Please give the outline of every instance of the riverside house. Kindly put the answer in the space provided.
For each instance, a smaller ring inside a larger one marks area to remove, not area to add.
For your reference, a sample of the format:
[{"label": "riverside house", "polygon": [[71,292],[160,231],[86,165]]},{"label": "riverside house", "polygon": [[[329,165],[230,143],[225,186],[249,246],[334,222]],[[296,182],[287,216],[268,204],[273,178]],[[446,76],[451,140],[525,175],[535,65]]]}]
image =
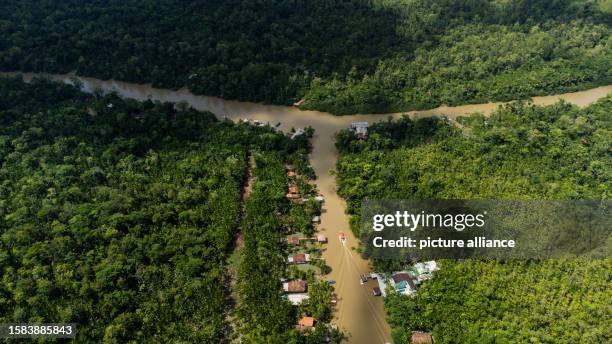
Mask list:
[{"label": "riverside house", "polygon": [[393,287],[400,293],[406,295],[410,295],[416,291],[416,286],[414,282],[409,274],[405,272],[400,272],[392,275],[390,282]]},{"label": "riverside house", "polygon": [[301,254],[296,254],[288,257],[288,260],[287,260],[289,264],[305,264],[309,262],[310,260],[310,254],[300,253]]}]

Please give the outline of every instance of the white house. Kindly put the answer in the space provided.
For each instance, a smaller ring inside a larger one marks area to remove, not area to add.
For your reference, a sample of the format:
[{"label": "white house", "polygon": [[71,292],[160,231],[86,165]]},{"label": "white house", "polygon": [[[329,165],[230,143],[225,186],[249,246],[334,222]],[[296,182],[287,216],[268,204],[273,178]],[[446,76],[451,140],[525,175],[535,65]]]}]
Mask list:
[{"label": "white house", "polygon": [[367,138],[368,132],[369,123],[367,122],[352,122],[351,125],[350,129],[353,130],[358,138],[363,139]]},{"label": "white house", "polygon": [[309,262],[310,260],[310,254],[309,254],[299,253],[301,254],[296,254],[288,257],[287,261],[291,264],[304,264]]},{"label": "white house", "polygon": [[432,260],[433,261],[430,261],[419,263],[414,264],[414,270],[416,271],[417,277],[417,281],[420,282],[427,279],[431,278],[433,272],[438,270],[439,269],[436,262]]},{"label": "white house", "polygon": [[414,266],[414,268],[419,275],[422,274],[430,274],[433,272],[438,270],[437,263],[434,261],[426,261],[428,262],[416,263]]}]

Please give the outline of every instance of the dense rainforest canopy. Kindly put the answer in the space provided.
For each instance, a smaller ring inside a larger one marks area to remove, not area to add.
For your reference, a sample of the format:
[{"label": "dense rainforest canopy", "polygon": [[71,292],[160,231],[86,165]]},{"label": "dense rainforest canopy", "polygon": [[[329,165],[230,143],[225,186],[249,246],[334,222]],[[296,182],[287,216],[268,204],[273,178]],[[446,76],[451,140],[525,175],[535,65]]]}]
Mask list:
[{"label": "dense rainforest canopy", "polygon": [[[349,213],[353,214],[353,229],[358,229],[361,200],[366,197],[379,199],[609,199],[612,191],[612,94],[596,103],[583,109],[562,102],[549,106],[535,106],[523,103],[511,104],[498,109],[489,118],[478,114],[460,119],[458,127],[443,119],[430,118],[413,121],[406,118],[393,122],[383,122],[372,127],[368,141],[358,141],[352,132],[344,131],[338,135],[337,145],[342,153],[337,165],[340,194],[347,200]],[[413,330],[431,330],[437,343],[511,342],[598,343],[610,342],[611,312],[608,301],[612,299],[611,260],[568,259],[541,261],[441,261],[441,268],[430,281],[425,281],[415,298],[392,294],[384,301],[396,343],[407,343]],[[375,261],[377,269],[390,270],[402,268],[401,262]]]},{"label": "dense rainforest canopy", "polygon": [[0,71],[70,72],[106,79],[111,78],[135,82],[149,82],[158,87],[176,88],[186,85],[195,93],[234,99],[290,104],[297,99],[306,98],[303,108],[323,110],[339,114],[399,111],[465,103],[512,99],[579,89],[612,82],[611,7],[607,0],[435,0],[316,0],[146,1],[124,0],[98,1],[9,0],[0,2]]},{"label": "dense rainforest canopy", "polygon": [[[0,78],[0,322],[40,322],[77,323],[77,342],[184,342],[215,343],[229,341],[230,330],[228,313],[231,309],[226,262],[241,218],[240,199],[249,155],[272,155],[278,163],[303,156],[309,149],[306,139],[292,140],[270,128],[217,120],[211,113],[201,113],[181,105],[125,100],[113,94],[85,95],[74,87],[35,78],[30,85],[17,78]],[[287,316],[276,323],[296,342],[309,340],[291,332],[296,312],[283,300],[279,300],[278,317]],[[263,292],[280,294],[279,279],[270,288],[251,279],[251,287]],[[280,184],[279,180],[260,173],[259,182]],[[270,331],[264,320],[253,316],[248,320],[260,324],[264,331]],[[266,216],[259,224],[268,228],[278,221]],[[272,196],[287,210],[287,201],[282,193]],[[284,267],[270,264],[265,266],[280,272]],[[246,267],[244,274],[259,272]],[[280,250],[280,242],[271,243]],[[279,177],[286,178],[284,168]]]}]

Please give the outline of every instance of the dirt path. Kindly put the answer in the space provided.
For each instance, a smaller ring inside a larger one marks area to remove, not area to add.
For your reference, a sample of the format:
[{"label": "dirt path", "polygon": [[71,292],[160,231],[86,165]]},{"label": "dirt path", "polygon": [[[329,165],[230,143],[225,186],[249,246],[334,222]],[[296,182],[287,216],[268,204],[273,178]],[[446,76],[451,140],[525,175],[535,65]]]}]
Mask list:
[{"label": "dirt path", "polygon": [[[242,218],[246,204],[245,204],[250,195],[252,191],[253,185],[253,181],[254,177],[252,172],[254,167],[254,160],[252,156],[249,156],[245,173],[245,183],[241,192],[241,200],[240,205],[241,209],[240,222]],[[244,243],[244,237],[240,226],[234,242],[234,251],[239,251],[243,247]]]},{"label": "dirt path", "polygon": [[244,238],[241,225],[247,201],[252,191],[254,178],[252,173],[254,166],[254,161],[253,157],[249,155],[244,175],[245,180],[241,191],[240,212],[237,231],[233,245],[233,251],[228,260],[228,274],[231,302],[233,306],[227,315],[227,322],[229,326],[228,332],[231,333],[231,338],[238,342],[240,341],[240,336],[236,322],[236,318],[234,312],[240,302],[239,295],[236,289],[238,276],[238,269],[240,262],[241,249],[244,245]]},{"label": "dirt path", "polygon": [[[279,129],[287,132],[292,128],[311,126],[315,129],[311,162],[318,176],[316,183],[325,200],[320,227],[330,240],[323,257],[332,269],[330,277],[338,282],[335,287],[339,300],[334,322],[349,335],[349,342],[359,344],[375,344],[391,342],[390,333],[381,298],[373,297],[370,293],[372,285],[359,285],[359,275],[369,271],[368,262],[350,249],[358,243],[350,230],[343,200],[337,195],[335,179],[329,174],[329,170],[334,169],[337,158],[333,136],[336,132],[347,127],[354,121],[367,121],[371,123],[405,115],[401,113],[378,115],[333,116],[327,113],[315,111],[301,111],[293,107],[279,106],[224,100],[220,98],[194,95],[185,89],[176,91],[152,88],[148,85],[134,84],[110,80],[106,81],[91,78],[77,77],[82,82],[84,91],[91,92],[100,89],[106,91],[114,91],[125,97],[140,100],[153,100],[173,102],[186,102],[197,110],[209,111],[222,118],[238,119],[243,118],[255,119],[273,124],[281,123]],[[561,99],[580,106],[585,106],[612,92],[612,84],[588,90],[551,96],[533,97],[533,103],[539,105],[553,104]],[[435,109],[420,111],[411,111],[404,114],[414,118],[444,115],[453,120],[462,115],[478,112],[488,115],[502,103],[487,103],[452,107],[443,106]],[[70,83],[71,75],[49,75],[51,79]],[[340,230],[347,236],[347,244],[343,247],[338,238]],[[32,78],[33,74],[24,74],[24,79],[28,80]],[[0,73],[6,75],[12,73]]]}]

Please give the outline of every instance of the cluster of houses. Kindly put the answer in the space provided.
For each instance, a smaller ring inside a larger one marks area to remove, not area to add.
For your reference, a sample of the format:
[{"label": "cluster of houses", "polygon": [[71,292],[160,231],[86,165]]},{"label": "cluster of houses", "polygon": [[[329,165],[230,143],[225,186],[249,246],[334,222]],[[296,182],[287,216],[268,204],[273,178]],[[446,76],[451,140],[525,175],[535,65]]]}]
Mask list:
[{"label": "cluster of houses", "polygon": [[[286,238],[288,244],[292,246],[299,246],[307,242],[315,242],[321,244],[327,243],[328,240],[326,236],[318,233],[316,237],[306,237],[290,236]],[[288,264],[293,265],[308,264],[311,260],[311,255],[307,253],[296,253],[288,256],[287,261]]]},{"label": "cluster of houses", "polygon": [[294,305],[300,305],[303,301],[308,299],[307,288],[307,282],[303,280],[292,280],[288,281],[283,281],[283,288],[286,298]]},{"label": "cluster of houses", "polygon": [[293,201],[298,200],[302,198],[297,185],[296,180],[297,174],[296,174],[294,166],[290,164],[286,164],[285,166],[287,171],[287,175],[290,179],[290,183],[288,187],[288,191],[286,195],[287,198]]},{"label": "cluster of houses", "polygon": [[[288,187],[286,198],[294,202],[298,203],[302,203],[308,200],[308,198],[304,198],[301,193],[297,184],[298,173],[297,175],[294,165],[290,164],[286,164],[285,167],[287,171],[286,174],[290,181]],[[317,202],[322,203],[324,202],[324,198],[321,194],[314,197]],[[320,220],[320,216],[313,216],[313,222],[317,224]],[[309,168],[310,164],[306,167]]]},{"label": "cluster of houses", "polygon": [[[287,198],[297,203],[301,203],[307,200],[306,198],[302,198],[302,196],[296,182],[298,176],[295,171],[295,167],[290,164],[286,164],[287,176],[289,178],[290,182],[288,186],[288,191],[286,195]],[[327,243],[327,237],[322,234],[317,234],[316,237],[302,237],[293,235],[286,238],[288,246],[299,246],[309,242],[313,242],[322,244]],[[305,253],[300,253],[289,256],[287,260],[289,264],[305,264],[310,262],[310,255]],[[313,223],[317,223],[321,220],[319,216],[315,215],[312,219]],[[323,196],[317,196],[315,197],[318,202],[323,202]]]},{"label": "cluster of houses", "polygon": [[418,286],[423,281],[431,278],[434,271],[439,270],[436,261],[427,261],[414,264],[410,269],[402,271],[394,272],[388,278],[379,274],[375,274],[378,281],[379,287],[373,289],[373,294],[377,296],[381,295],[386,296],[387,287],[389,287],[401,294],[407,295],[411,295],[416,292]]},{"label": "cluster of houses", "polygon": [[[432,261],[420,262],[415,264],[409,269],[402,271],[392,272],[389,277],[382,274],[371,273],[371,278],[378,280],[378,286],[372,289],[373,296],[386,296],[386,291],[390,288],[403,295],[411,295],[415,293],[418,286],[425,280],[432,278],[433,272],[439,270],[436,261]],[[419,331],[412,331],[410,344],[434,344],[432,333]]]},{"label": "cluster of houses", "polygon": [[315,237],[307,237],[291,236],[287,237],[287,243],[290,245],[295,246],[299,246],[304,242],[317,242],[321,244],[327,243],[327,237],[323,234],[317,234],[317,236]]},{"label": "cluster of houses", "polygon": [[264,123],[256,119],[243,118],[238,121],[241,123],[246,123],[255,126],[262,127],[266,125],[266,123]]},{"label": "cluster of houses", "polygon": [[[328,239],[324,234],[308,235],[292,232],[285,237],[286,243],[290,248],[290,253],[286,259],[287,263],[301,271],[317,271],[317,265],[314,261],[320,259],[316,253],[319,247],[318,245],[327,243]],[[324,198],[320,195],[315,195],[314,190],[310,190],[307,184],[298,184],[298,180],[302,177],[297,173],[294,165],[290,164],[285,165],[288,182],[286,197],[295,205],[298,205],[314,199],[319,203],[324,203]],[[292,304],[297,306],[302,304],[309,298],[308,293],[308,282],[303,279],[304,275],[301,273],[281,281],[285,297]],[[304,332],[313,331],[317,320],[305,313],[298,321],[295,326],[296,329]],[[311,213],[313,225],[320,222],[320,217],[315,213]],[[304,129],[298,129],[292,134],[291,139],[304,134]]]},{"label": "cluster of houses", "polygon": [[[245,123],[250,125],[259,127],[263,127],[267,125],[271,125],[269,123],[265,123],[256,119],[244,118],[242,118],[237,121],[240,123]],[[288,136],[293,140],[302,135],[306,134],[306,129],[304,128],[297,128],[295,131],[287,133],[287,137]],[[275,126],[271,126],[271,128],[278,131],[281,124],[279,121]],[[112,107],[112,104],[110,104],[110,107]]]},{"label": "cluster of houses", "polygon": [[[283,281],[283,289],[288,300],[291,304],[295,305],[299,305],[303,302],[309,298],[307,291],[307,282],[302,280],[292,280],[288,281]],[[298,321],[298,322],[295,326],[296,329],[300,331],[313,331],[316,319],[310,316],[302,316]]]}]

